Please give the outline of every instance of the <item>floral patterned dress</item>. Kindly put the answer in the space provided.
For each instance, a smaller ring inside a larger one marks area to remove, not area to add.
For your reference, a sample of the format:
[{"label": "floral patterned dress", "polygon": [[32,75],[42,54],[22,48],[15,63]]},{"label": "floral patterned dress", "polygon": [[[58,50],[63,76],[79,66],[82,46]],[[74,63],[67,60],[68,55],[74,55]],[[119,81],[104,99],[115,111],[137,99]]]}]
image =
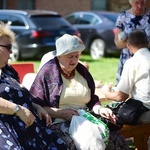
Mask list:
[{"label": "floral patterned dress", "polygon": [[12,115],[8,115],[0,114],[0,150],[35,150],[63,150],[67,149],[65,142],[61,139],[50,129],[45,126],[44,125],[39,119],[37,115],[34,111],[34,109],[31,102],[31,96],[27,89],[23,88],[21,88],[17,81],[9,76],[14,74],[8,71],[6,74],[2,70],[1,74],[0,83],[0,97],[2,97],[9,101],[10,101],[23,106],[27,108],[34,114],[36,118],[33,124],[29,127],[26,126],[19,117]]},{"label": "floral patterned dress", "polygon": [[[116,22],[116,27],[120,29],[120,30],[125,32],[127,35],[132,32],[132,31],[136,29],[143,30],[145,31],[148,37],[148,41],[150,41],[150,9],[146,9],[144,14],[139,16],[136,16],[130,13],[129,12],[128,10],[121,13],[118,18]],[[121,53],[120,58],[120,60],[118,66],[117,78],[116,79],[117,85],[119,81],[121,76],[124,64],[126,61],[128,59],[134,55],[126,48],[124,48]]]}]

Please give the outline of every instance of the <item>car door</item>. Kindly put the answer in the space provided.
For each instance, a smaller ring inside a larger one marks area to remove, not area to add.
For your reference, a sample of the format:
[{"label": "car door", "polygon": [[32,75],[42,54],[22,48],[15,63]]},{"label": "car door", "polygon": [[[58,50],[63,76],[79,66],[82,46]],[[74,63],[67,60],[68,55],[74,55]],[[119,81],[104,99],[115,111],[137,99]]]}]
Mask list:
[{"label": "car door", "polygon": [[91,40],[94,36],[96,36],[97,33],[96,32],[95,25],[99,23],[100,22],[98,18],[92,13],[84,12],[81,12],[77,13],[71,16],[73,17],[68,20],[71,24],[73,24],[74,27],[78,29],[81,35],[81,38],[86,46],[86,48],[89,44]]}]

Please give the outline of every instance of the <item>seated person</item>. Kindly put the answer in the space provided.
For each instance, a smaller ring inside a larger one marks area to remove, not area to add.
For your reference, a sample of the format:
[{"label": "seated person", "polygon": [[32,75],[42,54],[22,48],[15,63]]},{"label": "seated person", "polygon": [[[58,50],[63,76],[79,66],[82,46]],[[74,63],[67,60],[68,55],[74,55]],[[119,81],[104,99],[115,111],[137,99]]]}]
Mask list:
[{"label": "seated person", "polygon": [[[10,29],[8,25],[6,25],[2,22],[0,22],[0,150],[9,150],[7,149],[16,150],[31,150],[35,149],[38,150],[45,149],[43,150],[60,149],[65,149],[67,150],[67,146],[66,146],[64,141],[58,137],[52,130],[47,127],[51,124],[51,119],[47,112],[39,105],[31,102],[34,97],[30,93],[28,90],[20,86],[19,82],[19,78],[17,73],[12,67],[7,64],[10,56],[12,52],[11,48],[15,38],[14,34]],[[41,119],[45,119],[45,123],[43,125]]]},{"label": "seated person", "polygon": [[[114,123],[116,122],[116,117],[110,109],[101,107],[98,96],[95,95],[95,86],[94,81],[91,75],[85,67],[79,62],[79,58],[81,54],[85,47],[82,41],[79,37],[65,34],[56,41],[56,46],[55,57],[44,64],[37,74],[37,75],[30,90],[33,95],[43,100],[41,101],[36,100],[32,102],[34,102],[41,105],[48,113],[49,115],[53,117],[53,122],[55,122],[55,126],[51,126],[51,129],[55,130],[60,137],[65,141],[65,143],[70,142],[70,137],[68,140],[68,129],[73,115],[78,115],[77,110],[82,108],[84,109],[88,109],[93,112],[109,119]],[[110,142],[108,149],[112,149],[112,147],[116,147],[116,145],[122,147],[122,150],[128,149],[128,147],[125,143],[124,138],[116,133],[112,133],[109,141],[113,140],[113,142]],[[110,144],[115,144],[113,146]]]},{"label": "seated person", "polygon": [[148,42],[146,33],[142,30],[134,30],[129,34],[127,42],[127,46],[130,51],[135,55],[128,60],[127,60],[124,66],[121,78],[116,88],[116,91],[111,92],[112,85],[104,85],[102,89],[105,95],[106,99],[108,99],[120,102],[121,101],[125,101],[129,96],[133,99],[141,101],[146,108],[149,109],[149,111],[144,112],[140,117],[138,120],[139,123],[150,123],[150,56],[150,52],[148,48]]}]

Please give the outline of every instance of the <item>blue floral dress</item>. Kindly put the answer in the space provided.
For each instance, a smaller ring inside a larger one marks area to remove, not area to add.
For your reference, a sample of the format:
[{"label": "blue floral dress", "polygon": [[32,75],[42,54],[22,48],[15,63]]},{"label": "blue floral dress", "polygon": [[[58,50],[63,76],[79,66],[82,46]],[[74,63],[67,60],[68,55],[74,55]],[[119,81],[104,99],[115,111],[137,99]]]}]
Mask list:
[{"label": "blue floral dress", "polygon": [[[121,13],[118,18],[116,22],[116,27],[120,29],[120,30],[125,32],[127,35],[132,32],[132,31],[136,29],[143,30],[145,31],[148,37],[148,41],[150,41],[150,9],[146,9],[144,14],[139,16],[136,16],[130,13],[129,12],[128,10]],[[119,81],[121,76],[124,64],[126,61],[128,59],[134,55],[126,48],[124,48],[121,53],[120,58],[120,60],[118,66],[117,78],[116,79],[117,85]]]},{"label": "blue floral dress", "polygon": [[8,66],[3,69],[2,70],[0,78],[0,97],[2,97],[7,100],[23,106],[27,108],[34,114],[36,118],[33,124],[29,127],[26,126],[19,117],[12,115],[7,115],[1,114],[0,117],[0,150],[9,150],[7,149],[14,150],[67,150],[67,148],[65,142],[61,139],[50,129],[45,126],[39,119],[36,113],[35,112],[31,102],[32,97],[26,88],[21,88],[17,81],[10,76],[15,77],[18,79],[14,71],[14,75],[11,70],[10,72],[5,68],[9,68],[9,66]]}]

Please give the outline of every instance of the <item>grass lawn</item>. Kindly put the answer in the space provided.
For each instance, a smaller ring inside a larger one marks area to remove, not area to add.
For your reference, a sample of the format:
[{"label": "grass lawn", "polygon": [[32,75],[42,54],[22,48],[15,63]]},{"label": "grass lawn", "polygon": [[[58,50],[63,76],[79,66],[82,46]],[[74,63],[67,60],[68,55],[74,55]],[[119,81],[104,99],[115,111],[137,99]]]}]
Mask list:
[{"label": "grass lawn", "polygon": [[[115,84],[117,69],[118,65],[119,57],[112,57],[102,58],[97,60],[93,60],[90,55],[86,54],[82,54],[82,57],[81,55],[80,60],[84,62],[85,61],[89,63],[89,70],[92,75],[94,79],[94,80],[98,80],[98,81],[102,80],[103,83],[108,82],[113,82]],[[34,61],[35,65],[35,69],[37,70],[39,66],[40,61]]]},{"label": "grass lawn", "polygon": [[115,83],[117,70],[118,66],[119,57],[112,57],[102,58],[98,60],[94,60],[89,56],[91,55],[82,55],[80,60],[83,61],[85,61],[89,63],[89,70],[92,75],[95,81],[96,80],[102,80],[103,83],[107,82],[111,82]]}]

